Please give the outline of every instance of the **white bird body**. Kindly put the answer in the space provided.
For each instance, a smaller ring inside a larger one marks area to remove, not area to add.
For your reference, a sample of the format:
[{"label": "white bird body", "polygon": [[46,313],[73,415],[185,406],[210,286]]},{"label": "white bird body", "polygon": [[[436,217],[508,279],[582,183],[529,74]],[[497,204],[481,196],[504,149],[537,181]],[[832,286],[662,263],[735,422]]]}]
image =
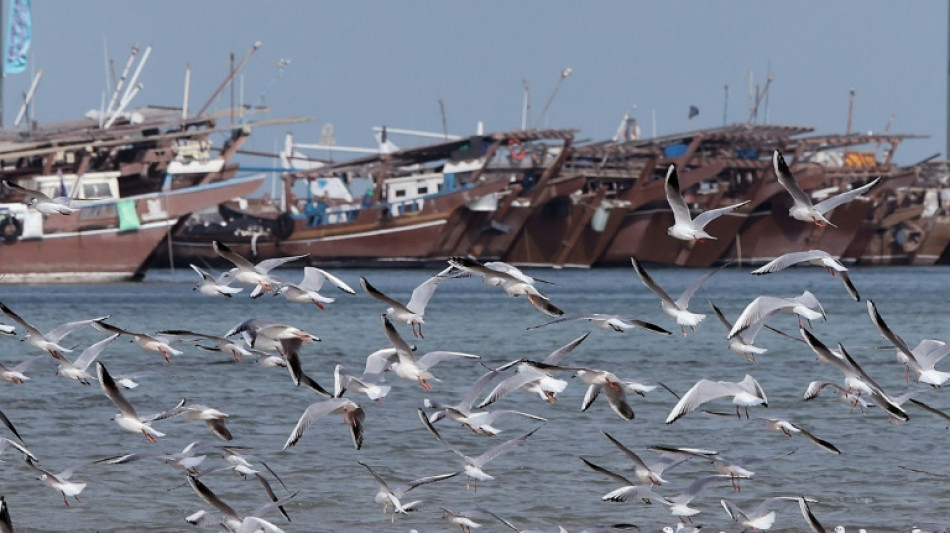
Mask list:
[{"label": "white bird body", "polygon": [[2,184],[7,188],[24,195],[23,203],[33,208],[44,215],[50,215],[57,214],[70,215],[79,210],[68,205],[69,197],[61,197],[51,198],[40,191],[20,186],[8,180],[2,180]]},{"label": "white bird body", "polygon": [[118,426],[127,431],[144,435],[149,442],[155,443],[158,437],[162,437],[166,435],[154,429],[150,423],[173,415],[168,411],[146,418],[140,417],[133,406],[122,394],[117,385],[102,363],[97,361],[97,376],[100,384],[107,397],[119,408],[120,412],[112,418]]},{"label": "white bird body", "polygon": [[455,256],[448,259],[450,270],[443,273],[448,274],[453,269],[457,269],[461,272],[455,276],[481,276],[485,284],[494,287],[501,287],[509,297],[525,296],[536,309],[547,315],[556,317],[565,314],[562,310],[556,306],[534,286],[535,279],[526,275],[518,268],[506,263],[496,261],[483,264],[473,259]]},{"label": "white bird body", "polygon": [[363,440],[363,421],[365,417],[365,412],[358,404],[347,398],[331,398],[326,400],[313,403],[304,411],[284,445],[283,450],[296,445],[310,426],[317,420],[329,414],[342,414],[344,423],[350,427],[354,446],[357,450],[361,448]]},{"label": "white bird body", "polygon": [[429,381],[437,380],[429,369],[437,363],[452,359],[463,358],[477,360],[481,358],[477,355],[450,351],[434,351],[426,354],[417,360],[414,356],[411,348],[389,321],[384,313],[381,318],[385,334],[395,349],[396,360],[392,362],[390,368],[401,379],[417,382],[428,390],[432,390]]},{"label": "white bird body", "polygon": [[847,291],[855,301],[860,301],[860,295],[850,279],[847,268],[827,252],[822,250],[813,249],[813,250],[786,253],[778,257],[759,268],[752,271],[753,275],[764,275],[780,271],[799,263],[806,263],[824,268],[833,276],[838,275]]},{"label": "white bird body", "polygon": [[239,254],[233,251],[223,243],[216,241],[212,242],[214,251],[220,256],[236,266],[228,271],[224,280],[231,278],[239,282],[255,286],[252,297],[257,296],[264,292],[272,292],[279,282],[270,275],[270,271],[287,263],[307,257],[307,254],[301,255],[266,259],[255,264]]},{"label": "white bird body", "polygon": [[6,305],[0,302],[0,311],[22,326],[26,331],[23,340],[32,346],[49,353],[52,357],[56,358],[63,353],[68,353],[73,351],[59,344],[64,337],[84,327],[97,324],[96,322],[110,318],[107,316],[91,319],[69,322],[59,325],[45,333],[23,319]]}]

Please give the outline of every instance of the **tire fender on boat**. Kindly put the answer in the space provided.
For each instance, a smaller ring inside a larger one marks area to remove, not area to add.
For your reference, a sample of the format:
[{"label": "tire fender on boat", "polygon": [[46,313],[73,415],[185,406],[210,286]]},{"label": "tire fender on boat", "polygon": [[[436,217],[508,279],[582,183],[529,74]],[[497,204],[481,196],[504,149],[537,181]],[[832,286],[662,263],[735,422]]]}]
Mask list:
[{"label": "tire fender on boat", "polygon": [[0,237],[7,243],[12,243],[17,241],[22,234],[23,228],[22,223],[17,219],[13,217],[6,217],[0,221]]},{"label": "tire fender on boat", "polygon": [[275,220],[271,231],[274,236],[275,237],[280,240],[284,240],[290,237],[294,231],[295,223],[293,216],[286,212],[279,215]]},{"label": "tire fender on boat", "polygon": [[921,227],[911,222],[903,222],[895,235],[895,239],[905,253],[913,253],[918,249],[924,239],[925,233]]}]

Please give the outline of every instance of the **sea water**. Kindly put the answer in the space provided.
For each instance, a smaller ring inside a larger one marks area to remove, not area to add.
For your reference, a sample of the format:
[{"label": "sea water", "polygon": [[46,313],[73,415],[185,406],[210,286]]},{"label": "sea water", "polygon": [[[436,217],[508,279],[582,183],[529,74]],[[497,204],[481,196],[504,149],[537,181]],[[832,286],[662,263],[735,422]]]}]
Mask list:
[{"label": "sea water", "polygon": [[[710,402],[703,408],[733,414],[721,418],[696,411],[669,425],[664,423],[677,398],[662,388],[629,399],[637,416],[629,422],[616,416],[601,396],[585,413],[579,409],[587,386],[562,371],[568,387],[552,405],[529,393],[514,391],[491,407],[531,412],[548,420],[526,443],[489,462],[484,469],[495,478],[467,490],[464,475],[415,489],[404,499],[429,502],[421,511],[393,519],[373,500],[378,485],[357,460],[368,464],[395,486],[420,477],[459,470],[461,459],[424,429],[416,413],[426,399],[456,403],[486,368],[468,359],[435,365],[432,391],[387,373],[392,392],[378,403],[347,392],[366,412],[364,445],[356,451],[340,414],[318,419],[294,448],[280,450],[307,405],[324,399],[306,388],[294,386],[286,370],[263,367],[185,345],[170,362],[121,338],[105,349],[99,359],[113,375],[140,373],[140,387],[123,392],[142,416],[167,409],[183,398],[227,412],[233,442],[219,441],[203,424],[175,418],[154,423],[166,435],[155,444],[121,429],[110,419],[118,411],[95,381],[89,387],[55,375],[55,361],[47,355],[27,372],[32,379],[23,385],[0,383],[0,409],[12,420],[43,468],[55,472],[111,456],[142,452],[176,453],[194,440],[239,446],[277,472],[287,489],[265,472],[278,496],[297,495],[285,506],[293,521],[289,523],[274,512],[264,516],[288,531],[451,531],[441,508],[464,511],[485,507],[522,528],[577,531],[593,524],[632,523],[649,532],[677,522],[662,503],[605,503],[599,498],[621,484],[584,466],[581,456],[633,479],[632,464],[600,433],[605,430],[649,462],[658,457],[652,445],[699,447],[717,451],[726,459],[759,458],[737,492],[726,482],[710,486],[693,500],[694,522],[711,531],[738,530],[719,503],[725,497],[749,512],[768,496],[801,495],[818,500],[810,509],[828,530],[837,524],[890,532],[916,524],[946,524],[950,515],[946,421],[909,405],[910,421],[894,424],[876,407],[861,415],[829,392],[808,403],[801,398],[810,380],[843,381],[839,369],[819,363],[807,345],[763,330],[755,341],[769,350],[754,364],[728,350],[726,329],[709,309],[712,301],[732,320],[757,295],[796,296],[809,289],[820,299],[828,318],[812,324],[814,334],[830,347],[841,342],[868,373],[892,395],[927,386],[906,382],[901,365],[871,322],[864,302],[852,301],[839,281],[820,268],[795,268],[765,276],[751,276],[748,268],[723,268],[695,292],[689,308],[708,316],[685,338],[631,269],[528,270],[551,283],[537,286],[566,312],[616,314],[652,322],[675,332],[667,337],[638,329],[622,333],[592,328],[589,322],[566,322],[530,331],[526,328],[549,321],[523,298],[511,298],[474,278],[448,280],[439,287],[425,311],[424,338],[414,338],[406,325],[396,326],[420,354],[437,349],[477,353],[489,367],[519,358],[538,359],[590,330],[591,334],[563,364],[610,370],[622,379],[661,382],[680,395],[700,379],[739,381],[748,373],[757,379],[769,398],[768,408],[750,408],[752,419],[738,418],[728,397]],[[358,292],[353,296],[326,286],[322,292],[338,299],[324,310],[274,297],[209,298],[191,290],[196,278],[190,270],[150,271],[145,282],[98,285],[0,285],[0,300],[42,331],[64,322],[109,315],[108,322],[136,332],[184,329],[218,335],[250,317],[295,325],[323,339],[303,347],[303,369],[329,390],[336,363],[359,375],[369,353],[388,345],[379,318],[387,306],[359,290],[360,275],[397,300],[407,301],[413,289],[436,270],[334,270]],[[153,457],[122,465],[82,466],[71,480],[89,484],[69,508],[8,448],[2,456],[0,487],[18,531],[180,531],[194,529],[183,518],[200,509],[218,513],[186,485],[184,473]],[[949,270],[937,267],[852,268],[851,277],[863,297],[873,299],[889,325],[912,346],[924,338],[947,340]],[[476,435],[446,419],[438,424],[443,438],[471,457],[540,426],[538,421],[510,415],[495,424],[504,431],[494,438]],[[202,476],[200,480],[243,516],[269,501],[258,482],[223,470]],[[697,477],[715,473],[709,461],[690,460],[663,475],[669,482],[654,490],[668,498],[680,493]],[[801,438],[770,432],[756,416],[785,417],[840,448],[836,456]],[[646,267],[674,299],[707,270]],[[0,338],[0,362],[7,366],[43,353],[12,337]],[[801,531],[807,528],[795,503],[779,508],[774,531]],[[76,348],[71,357],[107,334],[88,327],[65,338],[64,345]],[[928,390],[916,399],[950,411],[945,390]],[[769,323],[798,337],[797,317],[780,313]],[[221,451],[210,447],[200,470],[221,464]],[[481,531],[507,531],[506,527],[485,516]],[[300,269],[287,269],[277,276],[297,282]]]}]

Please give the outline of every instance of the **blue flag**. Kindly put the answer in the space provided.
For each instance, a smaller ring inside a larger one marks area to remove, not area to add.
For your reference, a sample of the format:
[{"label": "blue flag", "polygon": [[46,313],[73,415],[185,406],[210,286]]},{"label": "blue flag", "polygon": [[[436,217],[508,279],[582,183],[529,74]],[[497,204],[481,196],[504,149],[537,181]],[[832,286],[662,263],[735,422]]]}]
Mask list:
[{"label": "blue flag", "polygon": [[3,70],[5,74],[15,74],[25,71],[27,63],[27,54],[31,41],[32,28],[31,23],[31,0],[10,0],[7,30],[7,43],[4,60]]}]

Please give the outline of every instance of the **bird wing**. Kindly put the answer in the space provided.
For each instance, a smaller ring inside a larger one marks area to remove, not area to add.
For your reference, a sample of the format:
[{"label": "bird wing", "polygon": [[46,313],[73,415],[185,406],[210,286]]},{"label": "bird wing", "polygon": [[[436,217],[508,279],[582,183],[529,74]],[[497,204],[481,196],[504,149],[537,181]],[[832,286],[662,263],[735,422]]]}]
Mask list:
[{"label": "bird wing", "polygon": [[587,411],[602,391],[602,386],[595,384],[591,384],[588,388],[582,401],[581,410],[582,412]]},{"label": "bird wing", "polygon": [[828,212],[841,205],[849,202],[858,196],[866,192],[879,183],[881,178],[879,177],[869,183],[862,186],[831,197],[820,202],[814,205],[814,209],[818,212],[823,215]]},{"label": "bird wing", "polygon": [[204,281],[214,283],[216,282],[215,278],[208,273],[208,272],[193,264],[188,264]]},{"label": "bird wing", "polygon": [[632,420],[635,416],[635,414],[628,402],[623,388],[616,388],[608,386],[609,387],[603,387],[605,396],[610,406],[617,415],[626,420]]},{"label": "bird wing", "polygon": [[867,306],[872,322],[878,329],[883,337],[890,342],[903,353],[909,360],[916,361],[915,355],[903,339],[888,327],[873,301],[867,298]]},{"label": "bird wing", "polygon": [[781,310],[790,306],[789,300],[783,298],[768,296],[759,296],[747,305],[737,319],[726,338],[732,338],[751,326],[755,322],[768,320],[772,316]]},{"label": "bird wing", "polygon": [[357,463],[364,467],[374,478],[381,489],[391,494],[394,494],[385,480],[368,465],[361,461],[357,461]]},{"label": "bird wing", "polygon": [[776,258],[751,272],[753,275],[763,275],[783,270],[793,265],[817,259],[831,258],[830,254],[822,250],[809,250],[807,251],[801,251],[786,253]]},{"label": "bird wing", "polygon": [[580,457],[581,461],[594,471],[601,473],[625,485],[630,486],[635,485],[632,481],[622,475],[595,464],[583,457]]},{"label": "bird wing", "polygon": [[367,278],[360,276],[360,284],[364,291],[370,296],[379,300],[396,309],[406,309],[406,306],[381,292],[369,283],[366,279]]},{"label": "bird wing", "polygon": [[0,301],[0,311],[19,324],[31,334],[41,337],[43,336],[39,330],[24,320],[16,313]]},{"label": "bird wing", "polygon": [[423,477],[412,481],[402,486],[398,487],[395,491],[400,496],[410,491],[419,486],[455,477],[461,473],[459,470],[454,472]]},{"label": "bird wing", "polygon": [[253,266],[255,270],[266,275],[271,270],[293,261],[307,257],[309,255],[306,254],[291,256],[265,259]]},{"label": "bird wing", "polygon": [[442,282],[450,278],[446,275],[453,267],[449,267],[438,274],[429,278],[414,289],[408,302],[406,308],[412,312],[420,315],[424,315],[425,308],[435,291]]},{"label": "bird wing", "polygon": [[123,395],[104,365],[100,362],[96,362],[97,374],[98,379],[107,397],[118,407],[121,412],[127,416],[138,418],[135,408],[132,405]]},{"label": "bird wing", "polygon": [[331,413],[351,400],[339,398],[331,398],[326,400],[310,404],[302,414],[282,449],[293,446],[297,443],[311,425],[317,420]]},{"label": "bird wing", "polygon": [[192,488],[201,498],[214,507],[230,519],[240,521],[241,519],[237,514],[235,510],[215,495],[208,487],[198,480],[195,476],[188,475],[188,483]]},{"label": "bird wing", "polygon": [[739,208],[750,202],[750,200],[745,201],[730,205],[705,211],[697,215],[693,221],[694,226],[698,229],[702,229],[711,222],[723,215]]},{"label": "bird wing", "polygon": [[363,374],[364,378],[372,376],[374,379],[378,379],[384,371],[388,369],[391,364],[398,359],[398,351],[394,348],[384,348],[370,354],[366,359]]},{"label": "bird wing", "polygon": [[851,297],[856,301],[860,301],[860,295],[853,283],[850,279],[848,272],[844,271],[839,271],[838,274],[846,290]]},{"label": "bird wing", "polygon": [[522,444],[534,433],[544,425],[537,428],[522,435],[495,446],[491,448],[479,456],[472,459],[472,463],[479,468],[515,447]]},{"label": "bird wing", "polygon": [[0,410],[0,421],[22,442],[26,443],[22,438],[10,419]]},{"label": "bird wing", "polygon": [[709,271],[700,277],[682,293],[680,297],[675,301],[675,305],[680,309],[687,309],[689,302],[693,295],[703,283],[720,270],[730,264],[729,262],[718,269]]},{"label": "bird wing", "polygon": [[489,394],[476,408],[482,408],[496,401],[509,393],[546,376],[547,374],[527,365],[521,365],[518,372],[514,375],[507,378],[498,383],[495,387]]},{"label": "bird wing", "polygon": [[214,251],[220,256],[233,264],[240,269],[245,270],[255,270],[255,265],[241,255],[234,252],[225,244],[219,241],[213,241],[212,243]]},{"label": "bird wing", "polygon": [[501,374],[501,372],[496,370],[490,370],[478,378],[468,389],[462,399],[458,404],[458,407],[466,411],[470,411],[478,396],[481,394],[491,381]]},{"label": "bird wing", "polygon": [[554,351],[544,358],[543,363],[551,365],[557,365],[562,361],[579,345],[590,335],[590,331],[586,333]]},{"label": "bird wing", "polygon": [[621,443],[611,435],[605,431],[602,431],[605,437],[626,455],[636,466],[645,470],[651,470],[651,468],[647,466],[637,454]]},{"label": "bird wing", "polygon": [[813,206],[810,196],[804,192],[794,179],[781,153],[777,150],[774,150],[772,159],[774,172],[780,185],[790,194],[794,202],[809,207]]},{"label": "bird wing", "polygon": [[405,357],[414,360],[413,351],[412,349],[391,323],[386,315],[382,313],[381,319],[386,337],[396,350],[399,357]]},{"label": "bird wing", "polygon": [[802,436],[814,444],[832,453],[841,455],[841,453],[839,449],[831,443],[817,437],[813,434],[800,426],[796,425],[793,426],[801,432]]},{"label": "bird wing", "polygon": [[308,266],[304,268],[304,277],[299,287],[309,290],[318,291],[327,280],[341,291],[351,294],[356,294],[355,290],[339,278],[320,268]]},{"label": "bird wing", "polygon": [[80,370],[85,370],[95,360],[105,347],[112,343],[120,334],[114,334],[88,347],[73,361],[73,365]]},{"label": "bird wing", "polygon": [[676,303],[672,299],[649,275],[638,261],[633,257],[631,257],[632,264],[642,283],[662,301],[671,306],[676,307]]},{"label": "bird wing", "polygon": [[679,184],[678,175],[675,164],[670,164],[667,173],[664,186],[665,190],[666,198],[671,208],[674,218],[675,224],[693,226],[693,221],[691,216],[689,207],[682,195]]},{"label": "bird wing", "polygon": [[433,351],[427,353],[418,359],[418,366],[424,370],[427,370],[433,366],[441,362],[456,359],[464,358],[476,360],[480,360],[482,358],[477,355],[461,352],[451,351]]}]

